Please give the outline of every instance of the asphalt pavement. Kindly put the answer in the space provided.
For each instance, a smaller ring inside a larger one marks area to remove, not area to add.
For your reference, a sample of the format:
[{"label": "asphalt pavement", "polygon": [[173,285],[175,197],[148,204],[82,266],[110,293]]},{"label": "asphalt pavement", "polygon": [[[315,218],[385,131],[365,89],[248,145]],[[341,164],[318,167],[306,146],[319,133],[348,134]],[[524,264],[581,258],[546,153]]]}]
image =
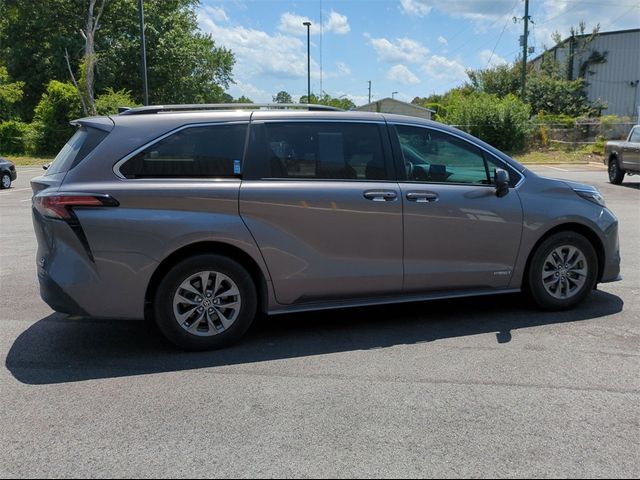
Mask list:
[{"label": "asphalt pavement", "polygon": [[445,301],[279,316],[259,320],[241,344],[224,351],[188,354],[174,350],[147,323],[73,319],[51,311],[38,295],[28,180],[41,170],[20,168],[14,188],[0,191],[0,477],[473,477],[640,477],[640,177],[628,177],[622,186],[609,185],[605,169],[599,165],[533,167],[539,173],[597,185],[620,220],[623,282],[602,285],[578,309],[560,313],[539,312],[518,295]]}]

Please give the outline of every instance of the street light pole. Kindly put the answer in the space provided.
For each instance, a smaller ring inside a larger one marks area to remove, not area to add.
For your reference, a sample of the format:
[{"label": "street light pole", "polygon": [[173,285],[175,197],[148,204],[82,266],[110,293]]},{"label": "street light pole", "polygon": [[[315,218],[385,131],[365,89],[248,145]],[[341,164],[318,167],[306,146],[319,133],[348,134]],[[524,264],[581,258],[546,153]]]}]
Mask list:
[{"label": "street light pole", "polygon": [[394,91],[396,92],[392,92],[392,99],[394,99],[395,95],[399,93],[400,92]]},{"label": "street light pole", "polygon": [[307,27],[307,52],[308,74],[308,88],[307,103],[311,103],[311,99],[310,94],[311,96],[310,81],[310,30],[311,22],[307,21],[302,23],[304,24],[303,25]]},{"label": "street light pole", "polygon": [[143,0],[138,0],[139,19],[140,27],[141,56],[142,65],[143,87],[143,102],[146,107],[149,103],[148,98],[148,81],[147,76],[146,53],[146,41],[145,36],[144,15],[144,11]]}]

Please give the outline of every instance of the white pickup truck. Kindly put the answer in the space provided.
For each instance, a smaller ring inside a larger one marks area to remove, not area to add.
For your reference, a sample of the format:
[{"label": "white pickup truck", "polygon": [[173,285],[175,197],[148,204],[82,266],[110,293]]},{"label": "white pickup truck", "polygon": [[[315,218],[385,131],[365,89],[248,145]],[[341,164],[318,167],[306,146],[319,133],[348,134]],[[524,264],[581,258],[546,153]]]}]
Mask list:
[{"label": "white pickup truck", "polygon": [[614,184],[621,184],[625,175],[640,174],[640,125],[636,125],[631,130],[626,141],[612,141],[606,142],[605,149],[604,162],[608,167],[608,171],[610,182]]}]

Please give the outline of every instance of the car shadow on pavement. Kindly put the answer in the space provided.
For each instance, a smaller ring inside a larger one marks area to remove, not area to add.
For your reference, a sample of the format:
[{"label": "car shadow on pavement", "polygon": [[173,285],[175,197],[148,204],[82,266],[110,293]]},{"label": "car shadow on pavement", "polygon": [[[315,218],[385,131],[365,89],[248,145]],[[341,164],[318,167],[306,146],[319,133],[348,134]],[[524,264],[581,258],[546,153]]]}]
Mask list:
[{"label": "car shadow on pavement", "polygon": [[28,384],[41,385],[235,365],[352,351],[375,349],[407,344],[429,343],[442,339],[490,333],[496,333],[496,344],[509,343],[515,330],[594,319],[622,311],[623,301],[619,297],[597,290],[578,309],[562,312],[542,312],[531,307],[520,294],[450,300],[284,315],[264,318],[256,323],[241,342],[227,349],[211,352],[187,353],[176,350],[164,340],[153,326],[146,322],[95,320],[73,320],[61,314],[54,314],[38,321],[16,339],[6,359],[6,367],[18,381]]},{"label": "car shadow on pavement", "polygon": [[623,183],[620,185],[627,188],[637,189],[640,189],[640,182],[631,182],[627,181]]}]

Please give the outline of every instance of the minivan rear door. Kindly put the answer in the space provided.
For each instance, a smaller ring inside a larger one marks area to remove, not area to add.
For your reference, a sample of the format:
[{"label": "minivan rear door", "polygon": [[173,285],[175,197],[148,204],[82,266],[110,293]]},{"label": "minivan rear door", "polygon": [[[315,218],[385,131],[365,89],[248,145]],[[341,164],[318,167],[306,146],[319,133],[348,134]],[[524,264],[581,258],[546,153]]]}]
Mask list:
[{"label": "minivan rear door", "polygon": [[268,267],[279,304],[313,304],[318,302],[360,299],[396,294],[402,291],[402,204],[399,187],[395,179],[389,140],[384,123],[330,120],[288,119],[284,121],[269,117],[269,113],[255,113],[252,119],[249,144],[245,160],[240,195],[240,213],[257,243]]}]

